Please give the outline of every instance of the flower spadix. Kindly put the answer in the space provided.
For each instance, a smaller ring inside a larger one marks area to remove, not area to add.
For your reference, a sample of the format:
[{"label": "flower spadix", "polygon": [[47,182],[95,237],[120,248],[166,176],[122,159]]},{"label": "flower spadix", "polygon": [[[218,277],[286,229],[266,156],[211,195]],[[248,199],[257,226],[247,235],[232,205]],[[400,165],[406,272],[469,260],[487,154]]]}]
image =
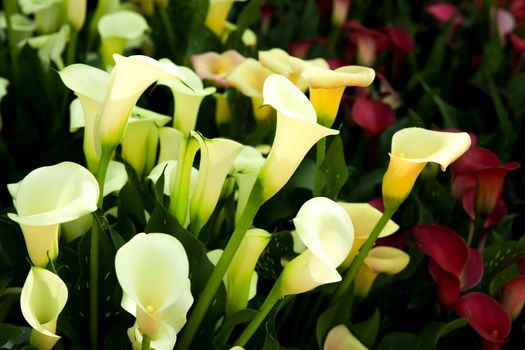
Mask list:
[{"label": "flower spadix", "polygon": [[37,266],[46,266],[49,260],[54,260],[58,254],[58,237],[60,224],[77,219],[96,210],[99,193],[99,188],[95,178],[86,168],[71,162],[63,162],[56,165],[38,168],[31,172],[19,183],[14,201],[17,214],[9,213],[8,216],[13,220],[19,223],[23,232],[30,259]]},{"label": "flower spadix", "polygon": [[340,281],[341,277],[336,269],[344,260],[348,254],[354,241],[354,231],[351,219],[343,208],[330,199],[322,197],[316,197],[304,203],[297,215],[293,220],[298,235],[306,246],[306,250],[286,265],[281,276],[281,295],[297,294],[308,291],[320,285]]},{"label": "flower spadix", "polygon": [[185,135],[196,128],[195,127],[200,106],[205,96],[212,94],[217,90],[213,87],[204,88],[200,78],[192,69],[185,67],[178,67],[166,59],[164,63],[177,67],[184,77],[185,84],[178,79],[170,78],[164,78],[159,80],[158,84],[168,86],[172,91],[175,101],[175,106],[173,126]]},{"label": "flower spadix", "polygon": [[60,313],[66,304],[68,296],[68,291],[66,285],[58,276],[51,272],[42,268],[36,267],[32,267],[27,277],[21,292],[20,301],[21,310],[25,319],[33,329],[29,339],[30,344],[40,350],[47,350],[53,348],[56,343],[60,338],[56,333],[57,320]]},{"label": "flower spadix", "polygon": [[447,166],[453,162],[458,158],[469,148],[471,141],[470,136],[466,133],[442,132],[429,130],[421,128],[406,128],[395,133],[392,140],[389,166],[383,178],[382,189],[385,209],[390,210],[395,210],[408,196],[419,174],[428,162],[434,162],[440,165],[442,170],[445,171]]},{"label": "flower spadix", "polygon": [[[179,321],[175,331],[179,330],[185,322],[185,315],[193,300],[189,289],[190,283],[188,278],[189,270],[188,258],[182,245],[175,237],[162,233],[139,233],[117,251],[115,259],[115,265],[117,278],[123,290],[122,308],[136,316],[138,327],[142,333],[155,338],[161,328],[166,326],[162,322],[173,325],[174,319]],[[175,316],[172,312],[176,310],[180,311]]]},{"label": "flower spadix", "polygon": [[259,179],[263,186],[263,199],[267,200],[277,193],[288,181],[312,146],[323,137],[338,134],[338,131],[327,128],[317,124],[315,111],[311,103],[297,87],[282,75],[274,74],[266,79],[263,92],[264,98],[264,104],[270,105],[277,110],[277,121],[276,132],[272,147],[266,161],[263,165],[259,174]]}]

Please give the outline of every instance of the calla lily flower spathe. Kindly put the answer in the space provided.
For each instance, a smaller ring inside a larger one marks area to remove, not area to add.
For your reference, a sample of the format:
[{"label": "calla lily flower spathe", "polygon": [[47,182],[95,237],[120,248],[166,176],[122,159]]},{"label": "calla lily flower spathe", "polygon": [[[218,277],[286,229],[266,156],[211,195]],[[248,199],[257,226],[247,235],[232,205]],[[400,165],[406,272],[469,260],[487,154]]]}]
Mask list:
[{"label": "calla lily flower spathe", "polygon": [[229,87],[230,84],[226,78],[229,73],[236,67],[246,59],[235,50],[229,50],[220,54],[213,52],[208,52],[197,55],[193,55],[191,60],[196,72],[200,78],[210,80],[216,87]]},{"label": "calla lily flower spathe", "polygon": [[303,204],[293,221],[299,237],[307,247],[305,251],[286,265],[281,275],[281,291],[282,295],[298,294],[308,291],[320,285],[339,281],[342,279],[336,268],[342,263],[349,253],[354,241],[354,229],[350,218],[343,208],[328,198],[322,197],[316,197]]},{"label": "calla lily flower spathe", "polygon": [[325,136],[338,134],[338,131],[327,128],[318,124],[315,111],[311,103],[297,87],[282,75],[274,74],[267,78],[264,84],[264,104],[272,105],[277,111],[277,123],[275,137],[269,154],[259,173],[258,177],[263,187],[263,199],[267,200],[273,196],[283,187],[293,174],[306,154],[315,143]]},{"label": "calla lily flower spathe", "polygon": [[350,331],[343,323],[333,328],[329,331],[327,335],[323,346],[323,350],[368,350]]},{"label": "calla lily flower spathe", "polygon": [[225,23],[227,19],[229,12],[235,1],[246,1],[244,0],[210,0],[207,15],[205,21],[205,25],[213,32],[219,37],[223,36]]},{"label": "calla lily flower spathe", "polygon": [[467,133],[443,132],[427,130],[422,128],[406,128],[395,133],[392,139],[390,158],[388,168],[383,178],[382,190],[385,210],[394,210],[408,197],[419,174],[428,162],[434,162],[440,164],[443,171],[469,148],[471,142],[471,138]]},{"label": "calla lily flower spathe", "polygon": [[17,214],[11,213],[7,215],[14,221],[18,222],[22,229],[31,261],[37,266],[45,267],[51,258],[52,262],[58,255],[58,248],[59,228],[60,224],[75,220],[96,210],[99,196],[99,188],[95,177],[85,168],[75,163],[69,162],[63,162],[56,165],[38,168],[29,173],[18,185],[14,202]]},{"label": "calla lily flower spathe", "polygon": [[[115,259],[115,265],[117,278],[123,290],[122,307],[136,317],[139,331],[156,340],[160,333],[176,334],[186,322],[186,314],[193,301],[190,289],[188,258],[182,245],[175,237],[162,233],[139,233],[117,251]],[[171,327],[174,332],[170,332],[165,327]],[[176,339],[170,339],[173,345]]]},{"label": "calla lily flower spathe", "polygon": [[58,276],[51,272],[42,268],[36,267],[32,267],[25,281],[20,297],[20,304],[23,316],[33,329],[29,339],[30,344],[40,350],[48,350],[54,347],[60,337],[56,335],[57,318],[68,300],[68,291],[66,285]]}]

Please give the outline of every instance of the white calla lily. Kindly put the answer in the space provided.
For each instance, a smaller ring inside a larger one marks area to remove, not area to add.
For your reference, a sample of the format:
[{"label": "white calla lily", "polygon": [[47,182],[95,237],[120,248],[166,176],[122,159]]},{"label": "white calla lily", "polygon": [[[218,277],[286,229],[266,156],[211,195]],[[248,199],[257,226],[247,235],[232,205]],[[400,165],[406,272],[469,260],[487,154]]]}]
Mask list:
[{"label": "white calla lily", "polygon": [[112,54],[122,54],[127,43],[133,40],[140,39],[149,28],[147,22],[143,16],[135,12],[127,10],[119,10],[117,11],[108,13],[102,16],[98,22],[97,28],[101,38],[101,56],[104,66],[108,67],[114,64]]},{"label": "white calla lily", "polygon": [[45,67],[49,66],[51,61],[60,69],[64,68],[64,63],[62,57],[62,53],[63,53],[70,36],[70,27],[64,24],[57,32],[29,38],[26,40],[22,41],[17,45],[22,46],[27,44],[38,51],[38,55]]},{"label": "white calla lily", "polygon": [[175,106],[173,126],[185,135],[195,129],[198,114],[200,106],[204,97],[215,93],[216,89],[213,87],[204,88],[201,79],[194,71],[189,68],[181,66],[177,67],[170,60],[165,60],[166,64],[170,64],[178,68],[185,78],[185,84],[179,80],[166,78],[158,80],[158,84],[168,86],[171,90],[175,100]]},{"label": "white calla lily", "polygon": [[159,134],[160,150],[158,159],[158,163],[170,160],[177,160],[179,156],[179,152],[181,143],[184,137],[182,133],[178,130],[172,127],[163,127],[159,129]]},{"label": "white calla lily", "polygon": [[30,173],[19,183],[14,201],[17,214],[9,213],[8,216],[13,220],[19,223],[22,229],[31,261],[37,266],[44,266],[48,263],[49,259],[54,260],[58,254],[58,243],[59,225],[79,218],[96,210],[99,196],[99,188],[95,178],[86,168],[71,162],[63,162],[53,166],[42,167],[34,170]]},{"label": "white calla lily", "polygon": [[331,329],[328,333],[323,346],[323,350],[368,350],[349,330],[343,323]]},{"label": "white calla lily", "polygon": [[20,303],[22,314],[33,330],[30,336],[30,344],[40,350],[47,350],[52,349],[60,337],[55,334],[58,316],[66,304],[68,296],[68,291],[66,285],[58,276],[51,272],[42,268],[36,267],[32,267],[24,284],[20,297]]},{"label": "white calla lily", "polygon": [[243,147],[241,144],[231,140],[219,138],[213,139],[207,139],[197,132],[192,132],[191,135],[198,141],[201,154],[201,159],[199,169],[199,174],[196,185],[195,190],[191,199],[190,210],[190,224],[193,232],[197,235],[210,217],[219,199],[220,193],[227,175],[232,167],[233,162]]},{"label": "white calla lily", "polygon": [[354,231],[351,219],[344,209],[328,198],[316,197],[306,202],[301,208],[293,221],[297,232],[307,249],[285,266],[281,276],[281,291],[282,295],[296,294],[308,291],[322,284],[340,281],[341,277],[336,269],[344,260],[348,254],[354,241]]},{"label": "white calla lily", "polygon": [[117,278],[123,290],[122,308],[136,316],[139,329],[142,333],[155,338],[162,327],[161,322],[169,323],[174,321],[169,308],[176,308],[185,314],[192,302],[189,280],[189,265],[186,253],[181,243],[175,237],[162,233],[139,233],[117,251],[115,262]]},{"label": "white calla lily", "polygon": [[269,154],[259,173],[259,179],[263,186],[263,199],[267,200],[276,194],[288,181],[312,146],[323,137],[338,134],[338,131],[321,126],[316,121],[316,113],[311,103],[301,91],[282,75],[273,74],[267,78],[264,84],[264,104],[269,104],[277,110],[277,124],[275,137]]}]

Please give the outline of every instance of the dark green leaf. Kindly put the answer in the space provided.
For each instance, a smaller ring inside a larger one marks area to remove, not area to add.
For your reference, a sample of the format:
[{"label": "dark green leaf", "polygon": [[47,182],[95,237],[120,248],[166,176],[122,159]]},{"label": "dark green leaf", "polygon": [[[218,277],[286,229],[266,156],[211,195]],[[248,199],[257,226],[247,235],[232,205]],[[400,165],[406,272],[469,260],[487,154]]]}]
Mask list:
[{"label": "dark green leaf", "polygon": [[380,313],[377,308],[371,317],[365,321],[351,326],[351,331],[353,331],[355,336],[360,340],[360,342],[368,348],[373,348],[374,343],[375,344],[379,329],[380,323]]},{"label": "dark green leaf", "polygon": [[4,345],[7,342],[13,338],[21,334],[21,330],[16,326],[9,324],[4,323],[0,323],[0,346]]},{"label": "dark green leaf", "polygon": [[335,199],[342,188],[348,179],[349,173],[345,160],[344,153],[344,147],[340,136],[336,135],[330,145],[326,153],[324,160],[320,167],[325,179],[325,186],[323,192],[324,196]]}]

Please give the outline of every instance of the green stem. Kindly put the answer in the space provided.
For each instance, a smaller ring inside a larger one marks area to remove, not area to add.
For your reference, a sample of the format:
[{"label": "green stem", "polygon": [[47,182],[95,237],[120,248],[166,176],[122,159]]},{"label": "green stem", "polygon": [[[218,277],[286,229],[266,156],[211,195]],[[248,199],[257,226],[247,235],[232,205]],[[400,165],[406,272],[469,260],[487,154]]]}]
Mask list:
[{"label": "green stem", "polygon": [[7,29],[7,36],[10,56],[13,69],[13,76],[12,80],[15,81],[17,80],[18,72],[18,58],[17,60],[18,53],[18,49],[14,31],[12,25],[12,16],[17,10],[16,1],[12,0],[3,0],[4,15],[5,17]]},{"label": "green stem", "polygon": [[250,227],[257,212],[262,203],[261,195],[262,191],[260,184],[256,182],[244,211],[230,239],[227,244],[221,257],[214,269],[182,333],[181,338],[177,341],[176,348],[179,350],[188,349],[210,305],[213,300],[217,290],[221,284],[223,278],[248,228]]},{"label": "green stem", "polygon": [[165,7],[159,4],[158,8],[165,31],[168,41],[168,45],[170,49],[171,53],[171,57],[176,57],[176,54],[178,51],[175,44],[176,41],[172,26],[171,27],[171,22]]},{"label": "green stem", "polygon": [[315,177],[314,190],[313,194],[315,198],[322,195],[323,181],[323,174],[321,170],[321,166],[324,160],[326,151],[326,138],[321,138],[318,142],[316,146],[316,170]]},{"label": "green stem", "polygon": [[281,278],[279,277],[272,288],[272,289],[259,310],[255,316],[250,322],[239,337],[235,342],[235,345],[242,347],[246,344],[262,323],[266,318],[269,313],[273,308],[277,302],[282,296],[281,289]]},{"label": "green stem", "polygon": [[94,350],[98,349],[98,276],[99,254],[100,228],[97,221],[94,220],[91,232],[90,266],[89,304],[90,338],[91,349]]},{"label": "green stem", "polygon": [[176,218],[180,225],[184,225],[186,220],[188,208],[190,186],[191,170],[196,153],[198,149],[198,144],[190,135],[181,141],[177,165],[175,179],[170,196],[170,201],[169,212]]},{"label": "green stem", "polygon": [[481,235],[485,226],[486,218],[485,216],[477,214],[476,217],[473,230],[470,231],[467,243],[469,246],[478,248],[479,242],[480,244]]},{"label": "green stem", "polygon": [[144,334],[143,335],[141,350],[150,350],[151,348],[150,341],[151,343],[150,337],[148,335]]},{"label": "green stem", "polygon": [[109,164],[114,150],[112,149],[105,149],[103,148],[97,171],[95,175],[99,188],[100,192],[98,202],[98,208],[102,208],[103,201],[103,197],[105,181],[106,176]]},{"label": "green stem", "polygon": [[66,59],[66,66],[71,64],[75,62],[76,50],[78,38],[78,32],[74,27],[70,25],[70,34],[69,43],[67,48]]},{"label": "green stem", "polygon": [[397,208],[386,209],[367,239],[359,251],[358,255],[353,260],[342,281],[337,288],[333,296],[330,304],[332,305],[346,294],[364,260],[373,246],[380,233],[394,213]]}]

